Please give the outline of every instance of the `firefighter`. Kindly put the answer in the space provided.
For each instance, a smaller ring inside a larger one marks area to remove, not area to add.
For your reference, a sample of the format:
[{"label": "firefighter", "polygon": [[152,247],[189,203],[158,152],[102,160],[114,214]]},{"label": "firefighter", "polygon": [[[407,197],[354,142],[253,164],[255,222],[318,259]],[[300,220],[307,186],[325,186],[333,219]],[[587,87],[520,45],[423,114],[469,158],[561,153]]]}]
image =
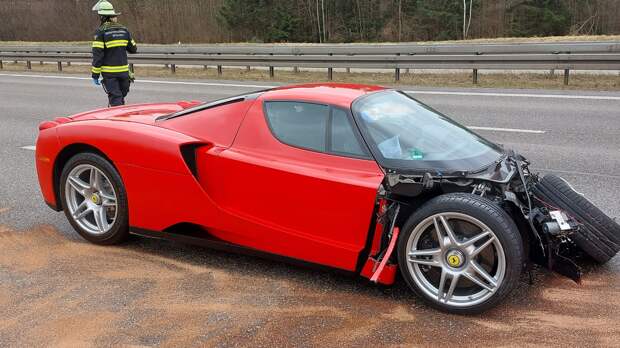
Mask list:
[{"label": "firefighter", "polygon": [[[104,0],[98,3],[97,13],[100,17],[101,25],[96,31],[92,45],[92,52],[93,56],[92,67],[92,75],[93,83],[98,86],[102,84],[104,89],[108,95],[109,102],[109,106],[117,106],[125,104],[125,98],[129,91],[130,83],[133,79],[133,72],[130,72],[128,64],[127,52],[136,54],[137,50],[136,42],[132,38],[130,33],[126,27],[118,23],[117,20],[119,13],[115,12],[113,5],[109,2]],[[101,74],[103,81],[98,80]]]}]

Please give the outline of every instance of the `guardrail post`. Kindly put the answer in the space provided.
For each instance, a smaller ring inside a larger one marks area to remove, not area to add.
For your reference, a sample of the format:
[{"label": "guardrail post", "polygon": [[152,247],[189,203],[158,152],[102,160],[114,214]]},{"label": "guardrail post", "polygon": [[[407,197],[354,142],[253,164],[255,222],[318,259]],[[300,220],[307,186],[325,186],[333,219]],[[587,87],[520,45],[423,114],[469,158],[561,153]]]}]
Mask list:
[{"label": "guardrail post", "polygon": [[129,65],[129,69],[133,74],[134,70],[134,65],[135,64],[131,63]]},{"label": "guardrail post", "polygon": [[251,66],[246,66],[246,71],[251,71]]},{"label": "guardrail post", "polygon": [[[328,67],[328,80],[333,80],[333,69],[332,67]],[[329,56],[333,56],[333,54],[331,53],[329,53]]]},{"label": "guardrail post", "polygon": [[[176,64],[171,63],[170,65],[171,73],[174,74],[176,73]],[[174,54],[175,53],[170,53],[171,58],[173,58]]]},{"label": "guardrail post", "polygon": [[33,69],[32,68],[31,61],[28,60],[26,63],[28,71],[29,70]]},{"label": "guardrail post", "polygon": [[[217,70],[218,76],[221,76],[223,73],[223,69],[222,65],[217,65]],[[222,53],[217,53],[218,56],[222,55],[220,54]]]},{"label": "guardrail post", "polygon": [[564,72],[564,85],[569,85],[569,79],[570,71],[569,69],[565,69]]},{"label": "guardrail post", "polygon": [[62,71],[63,67],[62,69],[62,62],[60,61],[57,62],[57,67],[58,71]]},{"label": "guardrail post", "polygon": [[473,69],[473,84],[478,84],[478,69]]},{"label": "guardrail post", "polygon": [[71,65],[71,61],[67,61],[67,66],[70,67]]},{"label": "guardrail post", "polygon": [[1,59],[0,62],[0,69],[3,69],[3,63]]},{"label": "guardrail post", "polygon": [[[270,78],[274,78],[275,74],[274,68],[273,66],[269,66],[269,74]],[[271,56],[273,56],[273,53],[268,54]]]},{"label": "guardrail post", "polygon": [[[398,82],[400,81],[400,68],[396,67],[398,68],[395,68],[395,81]],[[400,56],[400,53],[397,53],[396,56]]]}]

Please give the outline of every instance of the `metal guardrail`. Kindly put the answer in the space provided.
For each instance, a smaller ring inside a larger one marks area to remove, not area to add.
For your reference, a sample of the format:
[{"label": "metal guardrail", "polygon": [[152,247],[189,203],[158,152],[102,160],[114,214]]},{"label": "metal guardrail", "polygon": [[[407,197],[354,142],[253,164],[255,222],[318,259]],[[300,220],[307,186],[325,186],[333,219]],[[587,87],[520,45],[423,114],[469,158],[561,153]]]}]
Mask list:
[{"label": "metal guardrail", "polygon": [[[177,65],[216,65],[220,75],[224,66],[269,67],[270,76],[274,76],[274,67],[311,68],[328,68],[328,78],[332,80],[334,68],[380,69],[394,69],[396,82],[400,77],[400,69],[471,69],[473,73],[473,82],[477,83],[479,69],[509,70],[564,70],[564,83],[568,84],[570,70],[620,70],[620,42],[576,42],[572,43],[458,44],[299,44],[197,45],[141,45],[139,54],[129,56],[131,65],[138,64],[166,64],[175,73]],[[62,62],[91,62],[91,48],[87,45],[0,45],[0,70],[3,61],[25,61],[29,69],[32,61],[58,62],[58,69],[62,71]]]}]

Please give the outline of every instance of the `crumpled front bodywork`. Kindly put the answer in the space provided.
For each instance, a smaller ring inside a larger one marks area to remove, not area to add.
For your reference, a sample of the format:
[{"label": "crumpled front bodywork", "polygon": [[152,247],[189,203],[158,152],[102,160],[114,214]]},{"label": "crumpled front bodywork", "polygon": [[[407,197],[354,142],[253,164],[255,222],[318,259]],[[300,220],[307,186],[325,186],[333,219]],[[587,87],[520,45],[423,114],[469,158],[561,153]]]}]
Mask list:
[{"label": "crumpled front bodywork", "polygon": [[[386,174],[383,186],[381,211],[377,213],[379,222],[374,238],[373,249],[362,274],[370,279],[386,252],[395,226],[402,225],[407,214],[397,214],[401,208],[415,209],[433,197],[446,193],[455,192],[471,193],[485,197],[502,207],[512,217],[519,228],[529,254],[529,261],[539,264],[579,282],[581,271],[574,261],[579,255],[578,249],[570,236],[579,227],[575,221],[566,220],[570,228],[553,228],[559,221],[556,216],[559,212],[549,208],[536,199],[531,190],[539,180],[538,175],[529,172],[529,162],[520,155],[507,150],[505,155],[493,164],[483,170],[474,173],[462,171],[447,173],[414,172],[385,168]],[[392,270],[388,268],[388,275],[381,277],[379,282],[390,281]],[[396,268],[397,263],[395,255],[391,255],[390,266]]]}]

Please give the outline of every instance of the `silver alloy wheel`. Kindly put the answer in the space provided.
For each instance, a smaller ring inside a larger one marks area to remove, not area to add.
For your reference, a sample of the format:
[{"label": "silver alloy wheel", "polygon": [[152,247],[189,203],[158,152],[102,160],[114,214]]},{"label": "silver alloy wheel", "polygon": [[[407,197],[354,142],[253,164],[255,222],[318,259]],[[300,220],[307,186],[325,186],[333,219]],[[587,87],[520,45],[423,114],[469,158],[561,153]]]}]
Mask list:
[{"label": "silver alloy wheel", "polygon": [[[476,305],[484,302],[494,295],[503,282],[506,270],[506,258],[502,246],[494,232],[480,221],[466,214],[447,212],[430,216],[417,225],[410,235],[406,245],[408,270],[419,289],[432,299],[443,304],[456,307],[467,307]],[[468,227],[460,230],[453,226]],[[425,244],[424,248],[420,248],[420,244]]]},{"label": "silver alloy wheel", "polygon": [[118,211],[117,198],[115,191],[109,179],[101,170],[90,164],[81,164],[72,169],[67,178],[65,184],[65,196],[69,213],[76,223],[85,231],[94,235],[100,235],[110,231],[116,220]]}]

